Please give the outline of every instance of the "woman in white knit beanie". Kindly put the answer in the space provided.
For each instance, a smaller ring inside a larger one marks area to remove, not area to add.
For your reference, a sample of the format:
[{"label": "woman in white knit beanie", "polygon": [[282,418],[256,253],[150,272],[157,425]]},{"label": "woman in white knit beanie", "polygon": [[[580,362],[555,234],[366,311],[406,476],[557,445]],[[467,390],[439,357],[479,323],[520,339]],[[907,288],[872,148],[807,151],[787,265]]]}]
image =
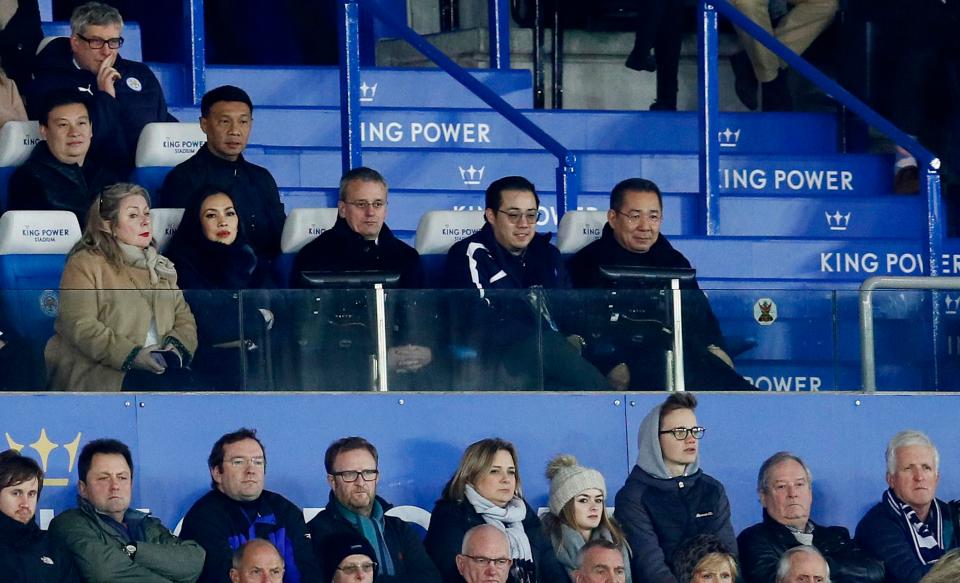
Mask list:
[{"label": "woman in white knit beanie", "polygon": [[600,538],[611,541],[621,549],[626,569],[626,583],[631,583],[630,562],[630,549],[623,532],[613,517],[608,515],[605,505],[607,493],[604,478],[599,471],[578,465],[575,456],[562,454],[555,457],[547,464],[546,475],[550,482],[549,512],[542,517],[543,526],[553,545],[559,562],[564,566],[573,582],[573,571],[578,568],[580,549],[587,541]]}]

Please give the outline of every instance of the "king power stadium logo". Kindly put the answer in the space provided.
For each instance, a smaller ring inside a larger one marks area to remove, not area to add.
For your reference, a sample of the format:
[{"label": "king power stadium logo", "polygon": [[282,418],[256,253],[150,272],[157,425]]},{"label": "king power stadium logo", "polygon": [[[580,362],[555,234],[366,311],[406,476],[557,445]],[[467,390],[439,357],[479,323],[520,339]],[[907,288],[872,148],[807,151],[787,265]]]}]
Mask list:
[{"label": "king power stadium logo", "polygon": [[47,435],[45,428],[41,428],[39,436],[36,441],[27,445],[18,442],[9,432],[5,432],[5,436],[8,447],[25,455],[29,453],[23,451],[25,447],[29,447],[38,455],[41,467],[44,473],[44,486],[64,487],[69,485],[69,475],[73,470],[77,455],[82,433],[78,432],[70,443],[55,443]]},{"label": "king power stadium logo", "polygon": [[731,128],[727,127],[724,131],[718,132],[718,137],[720,148],[736,148],[738,145],[741,133],[741,129],[732,130]]}]

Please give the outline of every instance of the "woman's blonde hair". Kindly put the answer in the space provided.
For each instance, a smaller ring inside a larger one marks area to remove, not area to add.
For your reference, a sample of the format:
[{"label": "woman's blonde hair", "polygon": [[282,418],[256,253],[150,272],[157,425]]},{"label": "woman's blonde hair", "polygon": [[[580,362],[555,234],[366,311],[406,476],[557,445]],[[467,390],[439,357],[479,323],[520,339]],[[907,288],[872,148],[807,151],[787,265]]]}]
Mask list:
[{"label": "woman's blonde hair", "polygon": [[522,498],[522,491],[517,451],[513,444],[500,438],[488,438],[476,442],[468,446],[461,459],[456,472],[444,488],[442,498],[448,500],[459,502],[463,501],[465,496],[465,488],[467,484],[475,485],[481,475],[487,472],[492,466],[497,452],[503,450],[510,452],[516,471],[515,476],[516,480],[515,495]]},{"label": "woman's blonde hair", "polygon": [[707,571],[719,571],[725,567],[729,568],[732,580],[736,580],[738,573],[736,561],[731,554],[720,552],[711,552],[702,557],[695,567],[691,576],[691,580],[695,577],[698,572]]},{"label": "woman's blonde hair", "polygon": [[[70,255],[86,250],[102,256],[117,270],[122,265],[122,253],[111,226],[116,224],[119,218],[122,201],[127,197],[138,195],[144,197],[149,208],[151,204],[150,196],[146,189],[139,185],[131,183],[117,183],[103,189],[94,201],[88,212],[86,224],[81,238],[71,250]],[[156,243],[152,238],[150,244],[155,247]]]},{"label": "woman's blonde hair", "polygon": [[[542,523],[548,532],[559,540],[561,536],[561,525],[565,524],[575,530],[579,530],[576,524],[575,507],[577,494],[564,505],[559,516],[549,512],[542,517]],[[601,517],[598,529],[605,529],[609,532],[612,542],[619,548],[630,548],[625,536],[618,522],[606,511],[606,498],[601,509]]]}]

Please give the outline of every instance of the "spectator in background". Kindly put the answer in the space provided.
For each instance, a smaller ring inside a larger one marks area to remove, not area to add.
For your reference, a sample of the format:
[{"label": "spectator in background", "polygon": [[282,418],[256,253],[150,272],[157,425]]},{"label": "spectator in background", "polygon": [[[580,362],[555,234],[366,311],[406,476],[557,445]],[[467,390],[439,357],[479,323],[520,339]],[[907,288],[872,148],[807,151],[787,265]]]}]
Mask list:
[{"label": "spectator in background", "polygon": [[118,181],[118,176],[88,157],[93,130],[87,106],[88,100],[75,91],[59,90],[44,95],[39,122],[40,135],[43,139],[35,145],[28,159],[14,171],[9,180],[9,210],[65,210],[73,212],[83,229],[91,204],[103,188]]},{"label": "spectator in background", "polygon": [[329,540],[319,552],[322,565],[320,581],[324,583],[371,583],[378,579],[378,563],[376,559],[376,554],[367,539],[355,532],[346,532]]},{"label": "spectator in background", "polygon": [[52,539],[45,530],[40,529],[35,520],[36,509],[43,486],[43,472],[37,462],[11,449],[0,453],[0,571],[6,580],[45,583],[80,583],[70,554]]},{"label": "spectator in background", "polygon": [[572,573],[573,583],[627,583],[631,580],[629,576],[629,562],[625,557],[620,547],[608,540],[600,538],[589,541],[581,548],[578,554],[577,568]]},{"label": "spectator in background", "polygon": [[116,8],[97,2],[89,2],[74,9],[71,19],[71,38],[54,38],[37,55],[34,79],[25,93],[29,118],[38,120],[42,114],[42,95],[56,89],[68,89],[91,97],[91,120],[98,129],[91,146],[91,155],[103,164],[112,166],[121,176],[133,168],[139,134],[147,123],[177,121],[168,111],[161,86],[152,71],[144,64],[122,58],[118,53],[123,43],[123,20]]},{"label": "spectator in background", "polygon": [[677,110],[678,75],[681,46],[684,2],[674,0],[635,0],[637,16],[634,46],[626,61],[626,67],[638,71],[656,71],[656,101],[650,106],[650,110],[671,111]]},{"label": "spectator in background", "polygon": [[655,581],[659,583],[675,583],[679,581],[672,559],[676,550],[698,534],[712,534],[718,537],[725,548],[735,555],[736,542],[730,518],[730,506],[722,484],[699,468],[699,443],[706,429],[698,424],[695,412],[697,401],[691,393],[673,393],[661,404],[654,407],[641,422],[638,434],[638,460],[615,500],[615,516],[623,527],[632,552],[632,572],[637,581]]},{"label": "spectator in background", "polygon": [[455,473],[444,488],[442,496],[433,509],[429,528],[424,542],[427,552],[440,571],[444,583],[463,583],[461,542],[469,530],[477,525],[488,524],[506,532],[509,543],[509,557],[512,561],[510,581],[514,583],[554,583],[567,580],[568,576],[560,564],[536,514],[523,497],[516,450],[513,444],[498,438],[487,438],[471,444],[466,450]]},{"label": "spectator in background", "polygon": [[264,489],[266,461],[265,451],[254,430],[243,428],[220,437],[214,444],[208,459],[212,490],[195,502],[183,519],[180,537],[198,542],[208,553],[198,583],[228,583],[234,554],[241,545],[254,538],[262,538],[272,543],[280,553],[285,565],[283,583],[307,583],[318,580],[319,573],[310,543],[301,509],[281,495]]},{"label": "spectator in background", "polygon": [[265,267],[280,253],[280,239],[285,219],[285,214],[276,183],[268,170],[245,160],[242,154],[246,148],[253,122],[253,105],[247,93],[240,88],[228,85],[209,90],[201,100],[200,126],[208,141],[192,157],[178,165],[167,174],[161,189],[161,199],[167,207],[186,208],[192,198],[200,197],[211,188],[230,194],[237,208],[244,212],[240,217],[248,241]]},{"label": "spectator in background", "polygon": [[[24,90],[31,80],[38,46],[43,37],[40,19],[39,4],[38,0],[0,0],[0,64],[9,79],[15,82],[15,87]],[[22,101],[19,109],[23,111]]]},{"label": "spectator in background", "polygon": [[813,546],[802,545],[788,550],[781,558],[778,565],[776,583],[831,583],[830,568],[820,552]]},{"label": "spectator in background", "polygon": [[122,389],[156,389],[189,388],[193,379],[187,369],[197,345],[195,320],[179,289],[173,264],[158,253],[153,236],[148,192],[137,184],[119,183],[104,190],[91,206],[82,237],[70,252],[61,280],[60,310],[55,325],[56,334],[46,345],[45,354],[50,389],[58,390],[118,391]]},{"label": "spectator in background", "polygon": [[[271,271],[260,261],[247,240],[238,217],[240,213],[229,194],[210,188],[204,195],[191,199],[181,221],[166,250],[166,254],[174,263],[181,288],[197,319],[199,344],[193,367],[200,376],[202,389],[235,390],[245,387],[245,378],[252,379],[256,374],[264,336],[273,326],[273,313],[267,309],[267,298],[257,298],[254,289],[274,287]],[[246,290],[242,299],[235,292]]]},{"label": "spectator in background", "polygon": [[720,538],[712,534],[701,534],[689,539],[677,549],[672,559],[673,569],[679,583],[732,583],[739,581],[736,557],[730,554]]},{"label": "spectator in background", "polygon": [[282,583],[285,569],[283,559],[274,545],[265,539],[254,538],[241,545],[233,555],[232,564],[229,574],[231,583]]},{"label": "spectator in background", "polygon": [[854,544],[846,528],[841,526],[824,526],[813,522],[810,518],[813,494],[813,486],[810,471],[800,458],[788,452],[778,452],[763,462],[759,470],[757,490],[763,510],[763,521],[742,531],[737,539],[745,583],[775,583],[778,560],[788,549],[803,545],[812,545],[820,551],[829,565],[833,580],[837,583],[883,583],[884,571],[882,563],[872,558]]},{"label": "spectator in background", "polygon": [[97,439],[87,443],[81,451],[78,460],[78,507],[59,513],[50,524],[50,535],[69,550],[83,579],[88,582],[143,581],[186,583],[195,581],[203,564],[204,550],[194,542],[178,539],[158,519],[138,510],[130,508],[134,475],[132,458],[128,445],[113,439]]},{"label": "spectator in background", "polygon": [[[797,54],[802,54],[831,23],[838,8],[838,0],[731,0],[732,4],[753,21]],[[731,56],[731,64],[735,77],[735,90],[742,103],[750,110],[756,110],[760,104],[757,98],[758,82],[761,89],[763,111],[789,111],[793,109],[784,62],[752,36],[737,28],[740,43],[744,50]]]},{"label": "spectator in background", "polygon": [[506,583],[511,572],[510,545],[505,532],[489,524],[483,524],[470,528],[463,537],[460,553],[455,557],[457,570],[466,583]]},{"label": "spectator in background", "polygon": [[929,437],[918,431],[908,430],[897,433],[890,441],[886,450],[886,480],[890,489],[885,491],[880,502],[873,506],[860,521],[855,531],[855,540],[863,549],[885,564],[886,583],[917,583],[947,551],[958,546],[951,505],[936,498],[936,492],[939,481],[939,452]]},{"label": "spectator in background", "polygon": [[333,442],[326,450],[324,463],[331,490],[327,507],[309,522],[308,526],[313,546],[320,563],[321,571],[329,571],[332,566],[325,563],[325,547],[336,544],[337,539],[349,533],[360,534],[375,552],[370,558],[376,562],[378,579],[384,583],[440,583],[440,576],[432,561],[427,555],[417,532],[407,523],[399,518],[385,515],[392,507],[387,501],[377,495],[377,487],[380,478],[377,449],[363,437],[346,437]]},{"label": "spectator in background", "polygon": [[619,526],[607,513],[605,504],[607,495],[604,478],[599,471],[578,465],[576,458],[570,455],[558,455],[547,464],[546,475],[550,483],[549,512],[543,515],[542,521],[546,532],[552,543],[559,561],[566,569],[571,578],[575,578],[574,573],[580,565],[580,556],[586,549],[585,544],[598,540],[608,541],[616,551],[622,555],[621,566],[624,570],[624,580],[628,583],[632,581],[629,565],[630,553],[625,537]]}]

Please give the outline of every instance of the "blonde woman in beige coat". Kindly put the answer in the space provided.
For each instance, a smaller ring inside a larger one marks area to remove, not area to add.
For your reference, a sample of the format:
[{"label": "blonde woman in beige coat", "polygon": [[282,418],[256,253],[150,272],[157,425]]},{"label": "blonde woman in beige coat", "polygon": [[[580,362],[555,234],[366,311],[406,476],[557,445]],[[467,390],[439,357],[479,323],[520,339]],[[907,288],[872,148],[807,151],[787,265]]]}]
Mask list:
[{"label": "blonde woman in beige coat", "polygon": [[190,388],[191,376],[179,363],[187,366],[198,343],[195,319],[176,284],[174,265],[157,251],[153,236],[148,192],[138,185],[122,183],[107,187],[91,206],[82,238],[71,251],[61,279],[60,312],[55,324],[56,335],[47,343],[45,354],[50,390],[105,391]]}]

